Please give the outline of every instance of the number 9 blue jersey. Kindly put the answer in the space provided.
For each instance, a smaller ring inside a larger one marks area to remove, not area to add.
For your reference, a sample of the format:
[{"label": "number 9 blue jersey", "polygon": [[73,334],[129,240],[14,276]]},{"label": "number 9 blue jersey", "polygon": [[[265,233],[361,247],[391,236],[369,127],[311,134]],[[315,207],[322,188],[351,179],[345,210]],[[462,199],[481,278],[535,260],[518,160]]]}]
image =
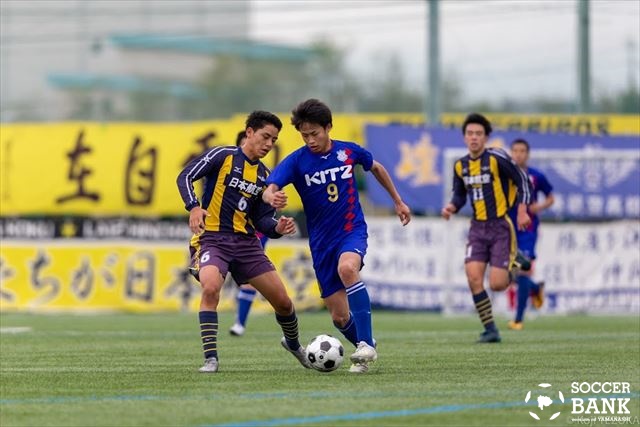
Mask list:
[{"label": "number 9 blue jersey", "polygon": [[306,216],[311,250],[319,249],[346,238],[355,231],[366,234],[366,225],[360,203],[355,178],[354,169],[357,164],[362,165],[365,171],[369,171],[373,164],[372,153],[354,143],[336,140],[332,140],[332,148],[328,153],[320,154],[313,153],[306,145],[286,157],[272,172],[267,179],[267,185],[273,183],[282,188],[289,184],[293,184],[301,198]]}]

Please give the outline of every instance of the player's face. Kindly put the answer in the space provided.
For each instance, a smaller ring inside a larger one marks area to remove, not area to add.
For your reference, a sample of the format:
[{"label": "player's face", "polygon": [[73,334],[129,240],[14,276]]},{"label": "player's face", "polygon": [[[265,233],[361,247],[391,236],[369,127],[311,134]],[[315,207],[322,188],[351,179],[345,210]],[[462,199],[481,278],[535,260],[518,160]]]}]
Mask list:
[{"label": "player's face", "polygon": [[327,125],[326,128],[316,124],[305,122],[299,126],[299,131],[305,143],[313,153],[325,153],[329,151],[331,147],[331,142],[329,136],[329,132],[331,129],[331,124]]},{"label": "player's face", "polygon": [[482,153],[485,147],[485,145],[488,139],[483,126],[475,123],[471,123],[466,126],[464,137],[465,144],[467,145],[470,154],[474,155]]},{"label": "player's face", "polygon": [[519,167],[523,168],[527,166],[529,155],[526,145],[522,144],[516,144],[511,147],[511,157]]},{"label": "player's face", "polygon": [[242,148],[245,154],[252,160],[264,158],[271,150],[275,144],[277,140],[279,132],[275,126],[269,124],[257,130],[250,128],[246,128],[246,138]]}]

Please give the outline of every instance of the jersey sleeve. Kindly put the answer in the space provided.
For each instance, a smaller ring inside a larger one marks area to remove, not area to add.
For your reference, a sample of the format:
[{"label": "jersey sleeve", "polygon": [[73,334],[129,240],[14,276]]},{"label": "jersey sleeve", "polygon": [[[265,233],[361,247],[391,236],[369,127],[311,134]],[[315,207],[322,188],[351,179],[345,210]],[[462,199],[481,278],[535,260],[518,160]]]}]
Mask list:
[{"label": "jersey sleeve", "polygon": [[531,196],[532,190],[530,181],[527,175],[511,158],[507,153],[500,149],[494,149],[490,152],[497,159],[499,170],[513,181],[514,185],[517,187],[516,204],[524,203],[528,206],[531,202]]},{"label": "jersey sleeve", "polygon": [[203,177],[220,168],[223,163],[225,158],[235,150],[235,147],[215,147],[210,150],[195,158],[185,166],[178,176],[176,181],[178,189],[185,206],[185,209],[189,211],[194,207],[200,204],[194,190],[193,183]]},{"label": "jersey sleeve", "polygon": [[544,196],[549,196],[552,192],[553,191],[553,187],[549,182],[544,174],[540,173],[539,172],[538,179],[538,183],[540,191],[541,191],[546,195]]},{"label": "jersey sleeve", "polygon": [[467,193],[462,176],[462,162],[459,160],[454,163],[453,191],[451,202],[456,208],[456,213],[465,205],[467,197]]},{"label": "jersey sleeve", "polygon": [[252,213],[252,219],[256,230],[263,234],[265,236],[276,239],[282,237],[282,235],[276,232],[275,229],[278,221],[275,219],[276,209],[263,202],[260,198]]},{"label": "jersey sleeve", "polygon": [[283,159],[271,172],[267,178],[266,183],[267,185],[271,184],[275,184],[281,189],[287,185],[293,183],[295,179],[297,167],[297,151],[292,153]]},{"label": "jersey sleeve", "polygon": [[357,144],[353,143],[349,145],[355,155],[356,163],[362,164],[364,171],[369,171],[373,164],[373,156],[371,152],[360,146]]}]

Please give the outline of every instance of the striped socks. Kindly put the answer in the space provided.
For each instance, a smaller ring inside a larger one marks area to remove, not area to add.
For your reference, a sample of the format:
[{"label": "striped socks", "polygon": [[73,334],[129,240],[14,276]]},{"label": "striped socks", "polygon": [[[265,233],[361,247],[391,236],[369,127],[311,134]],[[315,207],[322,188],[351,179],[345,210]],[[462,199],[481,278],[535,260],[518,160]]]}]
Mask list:
[{"label": "striped socks", "polygon": [[496,328],[493,317],[492,312],[492,307],[491,302],[487,293],[484,289],[483,291],[478,294],[473,295],[473,299],[475,304],[476,309],[479,315],[480,319],[484,326],[486,331],[492,331],[496,330]]},{"label": "striped socks", "polygon": [[368,293],[364,283],[360,281],[351,286],[346,288],[349,306],[352,313],[352,317],[355,321],[358,341],[364,341],[369,345],[374,347],[372,336],[371,307]]},{"label": "striped socks", "polygon": [[200,311],[199,314],[201,337],[203,345],[203,351],[205,359],[213,357],[217,357],[217,343],[218,321],[218,316],[216,311]]}]

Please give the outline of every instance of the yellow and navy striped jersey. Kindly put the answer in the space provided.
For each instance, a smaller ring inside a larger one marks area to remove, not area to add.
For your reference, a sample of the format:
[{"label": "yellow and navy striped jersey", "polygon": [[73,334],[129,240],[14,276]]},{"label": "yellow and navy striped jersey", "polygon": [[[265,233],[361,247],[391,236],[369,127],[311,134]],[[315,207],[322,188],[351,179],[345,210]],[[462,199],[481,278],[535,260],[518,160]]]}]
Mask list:
[{"label": "yellow and navy striped jersey", "polygon": [[458,211],[464,206],[468,194],[472,205],[475,219],[481,221],[504,217],[514,204],[524,203],[529,205],[531,192],[529,180],[524,172],[518,167],[504,150],[493,148],[487,148],[479,157],[474,159],[468,154],[455,162],[454,166],[453,197],[451,201]]},{"label": "yellow and navy striped jersey", "polygon": [[[205,218],[205,231],[238,233],[252,235],[258,230],[270,237],[281,237],[275,231],[275,209],[262,201],[262,195],[269,170],[260,160],[252,161],[237,147],[216,147],[194,159],[182,170],[177,179],[178,188],[187,210],[200,205],[211,215]],[[202,178],[205,180],[201,203],[199,202],[192,183]]]}]

